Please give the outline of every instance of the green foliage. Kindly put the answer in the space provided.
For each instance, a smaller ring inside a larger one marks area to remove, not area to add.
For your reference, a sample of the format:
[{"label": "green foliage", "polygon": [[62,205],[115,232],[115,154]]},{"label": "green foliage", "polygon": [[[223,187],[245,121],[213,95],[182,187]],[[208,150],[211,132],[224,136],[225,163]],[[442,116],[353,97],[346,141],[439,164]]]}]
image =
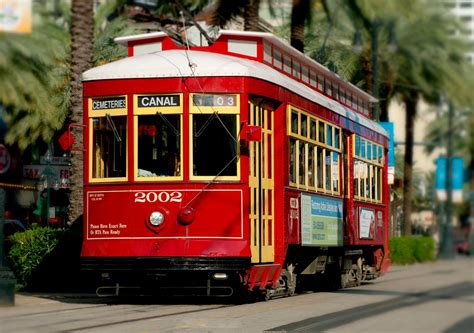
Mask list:
[{"label": "green foliage", "polygon": [[435,260],[435,247],[434,240],[428,236],[418,237],[420,236],[405,236],[401,237],[390,238],[390,255],[391,261],[395,264],[412,264],[416,262],[423,262]]},{"label": "green foliage", "polygon": [[415,242],[414,243],[414,256],[415,258],[418,262],[422,262],[431,261],[435,259],[435,245],[433,239],[430,237],[425,236],[423,237],[414,237]]},{"label": "green foliage", "polygon": [[398,237],[390,239],[390,255],[392,263],[401,264],[411,264],[416,262],[413,249],[413,244],[412,237]]},{"label": "green foliage", "polygon": [[8,143],[18,143],[19,147],[23,149],[40,139],[47,141],[53,136],[55,130],[60,128],[65,117],[63,111],[56,102],[56,96],[62,94],[63,83],[65,79],[58,71],[67,56],[66,41],[66,34],[55,24],[45,23],[35,27],[32,35],[8,34],[0,34],[0,78],[2,85],[0,92],[0,102],[4,107],[6,114],[5,119],[9,128],[6,139]]},{"label": "green foliage", "polygon": [[37,227],[30,230],[12,235],[11,239],[12,245],[8,257],[9,262],[19,284],[26,286],[28,283],[31,276],[44,260],[53,250],[59,242],[65,231],[62,229],[53,229],[46,227]]},{"label": "green foliage", "polygon": [[125,18],[119,17],[105,24],[103,29],[96,30],[96,37],[94,41],[93,52],[93,65],[100,65],[124,58],[127,56],[127,48],[119,45],[115,43],[114,38],[122,36],[137,34],[139,30],[131,25],[129,21]]}]

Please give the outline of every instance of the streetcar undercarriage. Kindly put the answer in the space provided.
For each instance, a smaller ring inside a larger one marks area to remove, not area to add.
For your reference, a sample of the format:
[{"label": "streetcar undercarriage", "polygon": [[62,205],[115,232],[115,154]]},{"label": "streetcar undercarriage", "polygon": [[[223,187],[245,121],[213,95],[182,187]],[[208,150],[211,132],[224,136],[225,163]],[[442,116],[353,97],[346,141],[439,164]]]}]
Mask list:
[{"label": "streetcar undercarriage", "polygon": [[252,286],[249,272],[252,267],[248,258],[106,258],[83,259],[82,264],[83,271],[94,273],[97,285],[96,294],[101,297],[152,294],[163,296],[188,296],[229,297],[237,295],[267,300],[271,298],[291,296],[298,292],[328,290],[358,286],[363,281],[374,279],[380,275],[372,260],[373,250],[344,250],[340,248],[321,248],[312,249],[290,246],[285,267],[281,269],[276,283]]}]

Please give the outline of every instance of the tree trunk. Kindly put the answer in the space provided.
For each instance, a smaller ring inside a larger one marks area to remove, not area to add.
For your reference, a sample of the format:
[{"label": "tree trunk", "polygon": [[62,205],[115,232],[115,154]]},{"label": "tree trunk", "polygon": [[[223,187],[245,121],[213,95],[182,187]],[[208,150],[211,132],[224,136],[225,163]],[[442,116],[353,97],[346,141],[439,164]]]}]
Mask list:
[{"label": "tree trunk", "polygon": [[259,14],[260,0],[248,0],[243,16],[244,16],[244,30],[247,31],[258,31],[260,30],[258,26],[259,18]]},{"label": "tree trunk", "polygon": [[390,100],[390,97],[392,93],[393,89],[393,85],[389,83],[390,84],[384,84],[380,87],[379,104],[380,108],[380,112],[379,121],[382,122],[388,122],[389,120],[389,116],[388,112]]},{"label": "tree trunk", "polygon": [[410,96],[403,101],[406,107],[405,142],[404,170],[403,183],[403,234],[407,236],[411,235],[411,221],[410,219],[412,211],[413,191],[413,158],[414,136],[414,128],[417,112],[417,107],[419,96],[417,92],[412,92]]},{"label": "tree trunk", "polygon": [[[72,0],[71,7],[71,36],[72,40],[71,49],[71,117],[72,123],[76,124],[83,125],[83,93],[81,79],[82,73],[91,67],[94,26],[94,21],[93,0]],[[68,218],[69,223],[73,223],[83,212],[83,150],[72,151],[72,174],[70,180],[70,185],[71,191]],[[83,145],[83,126],[72,127],[75,142],[74,146],[82,149]]]},{"label": "tree trunk", "polygon": [[310,0],[292,0],[291,26],[291,46],[292,46],[304,54],[305,38],[305,22],[308,18],[310,14]]}]

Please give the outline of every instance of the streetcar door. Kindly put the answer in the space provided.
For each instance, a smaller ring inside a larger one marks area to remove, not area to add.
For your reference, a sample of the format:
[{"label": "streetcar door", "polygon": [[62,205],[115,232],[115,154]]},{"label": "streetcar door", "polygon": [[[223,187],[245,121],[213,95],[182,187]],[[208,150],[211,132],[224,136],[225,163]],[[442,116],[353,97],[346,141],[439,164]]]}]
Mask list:
[{"label": "streetcar door", "polygon": [[273,152],[274,148],[273,131],[274,116],[272,110],[260,105],[249,101],[249,125],[258,126],[262,127],[262,140],[258,142],[249,142],[249,164],[250,210],[249,214],[250,224],[250,239],[251,243],[252,263],[274,262],[274,173]]}]

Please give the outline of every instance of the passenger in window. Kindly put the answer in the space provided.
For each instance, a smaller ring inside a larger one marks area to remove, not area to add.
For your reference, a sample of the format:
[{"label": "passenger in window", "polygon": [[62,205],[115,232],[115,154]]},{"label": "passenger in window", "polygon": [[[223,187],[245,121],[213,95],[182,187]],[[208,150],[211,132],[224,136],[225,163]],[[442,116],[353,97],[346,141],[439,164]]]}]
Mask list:
[{"label": "passenger in window", "polygon": [[308,181],[310,186],[314,186],[314,173],[313,175],[314,167],[314,159],[313,154],[314,156],[314,152],[313,148],[311,148],[309,149],[308,162]]},{"label": "passenger in window", "polygon": [[296,143],[294,139],[290,139],[290,167],[289,182],[291,183],[295,183],[296,181],[296,167],[295,163],[296,155]]},{"label": "passenger in window", "polygon": [[160,176],[178,176],[179,174],[179,161],[177,155],[174,153],[168,153],[163,157],[162,161],[162,165],[161,169]]}]

